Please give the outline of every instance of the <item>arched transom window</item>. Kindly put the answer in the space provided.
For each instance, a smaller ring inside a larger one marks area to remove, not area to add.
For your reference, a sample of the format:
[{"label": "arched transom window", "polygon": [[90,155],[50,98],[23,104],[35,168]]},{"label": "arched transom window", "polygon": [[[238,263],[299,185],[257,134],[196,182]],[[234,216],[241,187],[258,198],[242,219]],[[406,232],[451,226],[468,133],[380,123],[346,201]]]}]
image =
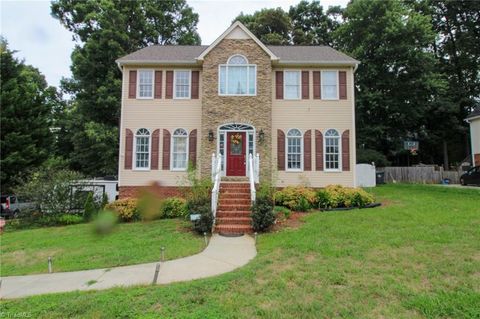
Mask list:
[{"label": "arched transom window", "polygon": [[188,154],[188,134],[186,130],[182,128],[179,128],[174,131],[172,138],[172,170],[187,170]]},{"label": "arched transom window", "polygon": [[287,170],[294,171],[299,171],[303,169],[303,158],[302,154],[303,150],[302,143],[302,133],[297,129],[290,129],[287,134],[286,154],[287,158]]},{"label": "arched transom window", "polygon": [[150,154],[150,133],[146,128],[141,128],[136,131],[135,137],[135,169],[150,169],[150,160],[149,162]]},{"label": "arched transom window", "polygon": [[252,64],[249,64],[247,58],[242,55],[232,55],[228,60],[226,64],[219,65],[219,95],[256,95],[256,65]]},{"label": "arched transom window", "polygon": [[339,132],[333,129],[328,129],[325,134],[325,141],[324,145],[325,149],[325,170],[336,171],[340,170],[340,137]]}]

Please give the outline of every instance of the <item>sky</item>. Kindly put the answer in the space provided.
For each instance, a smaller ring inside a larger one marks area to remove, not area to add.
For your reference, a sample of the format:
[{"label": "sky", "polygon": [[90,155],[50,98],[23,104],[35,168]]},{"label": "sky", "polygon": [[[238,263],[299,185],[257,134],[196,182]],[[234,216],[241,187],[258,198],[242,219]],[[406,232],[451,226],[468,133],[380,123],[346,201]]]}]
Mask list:
[{"label": "sky", "polygon": [[[0,34],[7,39],[10,49],[17,50],[16,57],[21,59],[37,68],[44,74],[49,85],[58,86],[62,77],[70,77],[71,52],[76,44],[73,39],[73,34],[66,30],[59,22],[50,15],[50,1],[38,0],[0,0]],[[210,44],[229,26],[234,18],[241,12],[250,14],[263,8],[272,8],[281,7],[286,11],[301,0],[187,0],[188,3],[199,16],[198,31],[202,40],[202,44]],[[348,0],[320,0],[325,10],[330,6],[337,5],[346,6]]]}]

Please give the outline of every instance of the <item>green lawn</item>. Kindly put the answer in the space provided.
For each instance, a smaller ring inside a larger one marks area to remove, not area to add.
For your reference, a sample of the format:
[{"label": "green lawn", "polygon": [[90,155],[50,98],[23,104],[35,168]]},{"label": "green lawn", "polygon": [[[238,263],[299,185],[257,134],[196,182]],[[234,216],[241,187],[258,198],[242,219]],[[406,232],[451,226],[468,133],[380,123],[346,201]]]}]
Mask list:
[{"label": "green lawn", "polygon": [[9,314],[27,311],[32,317],[49,318],[82,317],[87,318],[342,318],[480,318],[480,191],[472,190],[409,185],[388,185],[371,190],[385,205],[379,208],[339,212],[313,213],[305,217],[303,226],[259,236],[258,256],[246,266],[234,272],[212,278],[163,286],[122,288],[93,292],[78,292],[40,296],[2,302],[3,312]]},{"label": "green lawn", "polygon": [[111,234],[104,236],[95,235],[90,224],[82,224],[69,226],[44,228],[7,232],[1,236],[1,275],[6,276],[48,272],[47,263],[48,256],[52,256],[54,272],[101,268],[156,261],[160,258],[161,246],[166,247],[165,254],[166,259],[173,259],[194,254],[202,250],[203,246],[203,238],[195,235],[186,229],[191,223],[179,220],[160,220],[147,223],[139,223],[119,224]]}]

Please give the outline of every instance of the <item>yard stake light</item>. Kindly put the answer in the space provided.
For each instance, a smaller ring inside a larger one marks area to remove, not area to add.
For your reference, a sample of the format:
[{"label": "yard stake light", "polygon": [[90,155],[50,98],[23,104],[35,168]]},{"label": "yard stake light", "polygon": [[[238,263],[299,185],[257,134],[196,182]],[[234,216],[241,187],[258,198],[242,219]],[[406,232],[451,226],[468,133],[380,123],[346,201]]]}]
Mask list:
[{"label": "yard stake light", "polygon": [[165,247],[161,247],[161,259],[162,263],[165,259],[164,257],[165,257],[164,253],[165,251]]},{"label": "yard stake light", "polygon": [[51,273],[53,272],[52,267],[52,259],[50,255],[48,258],[48,272]]},{"label": "yard stake light", "polygon": [[156,265],[154,277],[152,283],[152,285],[155,285],[157,282],[159,272],[160,268],[160,263],[157,263]]},{"label": "yard stake light", "polygon": [[254,234],[255,244],[257,244],[257,237],[258,233],[256,231]]},{"label": "yard stake light", "polygon": [[205,246],[209,245],[208,244],[207,233],[205,232],[203,233],[204,235]]}]

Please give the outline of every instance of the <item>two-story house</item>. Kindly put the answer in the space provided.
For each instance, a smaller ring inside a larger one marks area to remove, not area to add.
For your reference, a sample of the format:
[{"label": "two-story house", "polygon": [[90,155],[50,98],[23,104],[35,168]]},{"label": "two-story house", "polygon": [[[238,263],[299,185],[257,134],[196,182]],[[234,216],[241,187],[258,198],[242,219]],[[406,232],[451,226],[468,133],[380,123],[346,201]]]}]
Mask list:
[{"label": "two-story house", "polygon": [[[303,184],[313,187],[323,187],[330,184],[339,184],[351,187],[355,186],[355,127],[354,72],[359,62],[352,58],[327,46],[266,46],[242,24],[236,21],[210,46],[157,45],[144,48],[117,60],[123,74],[119,168],[119,187],[120,197],[132,196],[140,188],[156,182],[165,195],[173,195],[186,176],[189,163],[196,167],[201,176],[211,176],[219,160],[222,176],[248,176],[253,167],[256,181],[268,178],[278,187]],[[253,155],[253,166],[249,165],[249,154]]]}]

